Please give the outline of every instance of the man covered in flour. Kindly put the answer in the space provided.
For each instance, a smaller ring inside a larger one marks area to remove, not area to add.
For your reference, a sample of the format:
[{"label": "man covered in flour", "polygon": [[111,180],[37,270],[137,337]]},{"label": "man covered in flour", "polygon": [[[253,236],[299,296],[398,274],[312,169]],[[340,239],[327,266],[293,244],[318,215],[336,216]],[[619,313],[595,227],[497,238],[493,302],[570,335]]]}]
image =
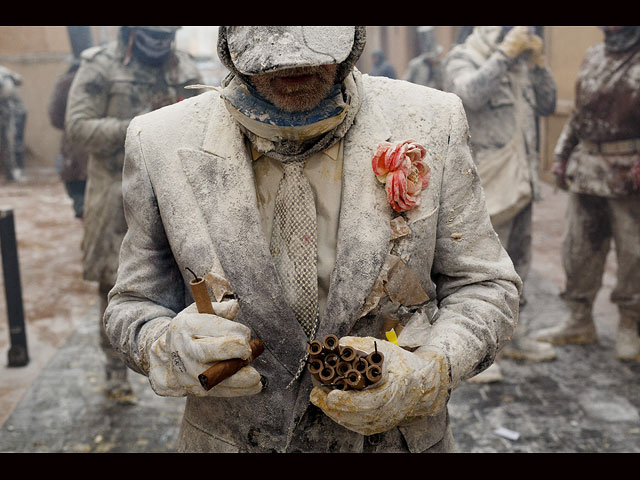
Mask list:
[{"label": "man covered in flour", "polygon": [[[129,228],[122,246],[118,277],[104,318],[106,331],[131,368],[149,377],[152,389],[161,396],[187,396],[179,443],[181,452],[442,452],[455,450],[446,405],[451,393],[461,382],[488,367],[516,327],[521,282],[492,228],[468,144],[468,129],[461,101],[454,95],[410,83],[363,75],[354,67],[365,46],[366,28],[338,26],[221,26],[217,53],[231,72],[219,89],[134,119],[128,130],[123,181],[125,211]],[[315,384],[305,364],[308,341],[335,333],[342,344],[385,353],[383,379],[374,389],[339,391]],[[249,339],[261,338],[266,350],[252,362],[207,392],[199,383],[198,374],[221,359],[249,358]],[[187,269],[206,279],[215,314],[198,314],[188,285],[193,276]],[[383,339],[389,318],[396,324],[397,344]]]},{"label": "man covered in flour", "polygon": [[[531,230],[533,201],[538,198],[538,180],[539,159],[537,117],[550,115],[555,111],[556,87],[550,72],[546,67],[542,53],[543,42],[532,27],[477,26],[464,42],[451,50],[443,63],[444,90],[457,94],[463,102],[469,123],[471,138],[471,148],[485,192],[488,210],[494,227],[513,262],[516,270],[525,284],[531,265]],[[524,315],[520,315],[520,323],[512,341],[502,352],[505,356],[537,361],[553,360],[556,355],[551,344],[538,342],[528,335]],[[498,362],[482,375],[477,377],[473,381],[498,381],[503,378]],[[521,308],[526,303],[524,295],[521,299]]]},{"label": "man covered in flour", "polygon": [[615,246],[617,266],[617,280],[610,299],[618,307],[619,319],[616,331],[615,354],[619,360],[640,362],[640,104],[640,26],[601,26],[604,36],[603,41],[589,48],[584,57],[575,86],[575,106],[558,140],[554,153],[553,175],[558,186],[568,192],[566,229],[562,247],[563,263],[566,276],[566,288],[562,295],[571,314],[559,324],[537,332],[537,338],[557,345],[597,343],[598,339],[593,312],[593,304],[602,284],[603,273],[612,242]]}]

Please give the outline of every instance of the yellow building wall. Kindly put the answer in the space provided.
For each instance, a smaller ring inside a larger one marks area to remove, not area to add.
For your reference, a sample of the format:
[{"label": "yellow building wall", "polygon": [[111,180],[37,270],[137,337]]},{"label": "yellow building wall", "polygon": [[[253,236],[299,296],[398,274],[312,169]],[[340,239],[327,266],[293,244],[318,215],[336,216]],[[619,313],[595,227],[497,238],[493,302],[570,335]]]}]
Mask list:
[{"label": "yellow building wall", "polygon": [[[28,110],[28,115],[25,136],[27,167],[54,166],[61,134],[50,126],[47,113],[47,105],[57,78],[67,69],[71,55],[71,47],[65,26],[0,26],[0,63],[22,75],[25,81],[19,91]],[[596,26],[546,26],[545,31],[545,53],[558,87],[558,101],[556,114],[541,120],[541,176],[549,181],[553,149],[573,104],[573,90],[579,67],[588,47],[602,40],[602,34]],[[400,78],[404,75],[408,61],[417,54],[416,26],[367,26],[367,44],[357,67],[366,74],[371,68],[371,52],[377,49],[384,50]],[[443,57],[454,44],[459,30],[459,26],[436,26],[434,33],[443,47]],[[116,27],[92,27],[95,45],[114,39]]]},{"label": "yellow building wall", "polygon": [[51,167],[55,166],[55,157],[60,145],[61,133],[50,125],[47,110],[48,102],[57,78],[68,68],[71,49],[66,27],[18,26],[0,26],[0,64],[22,75],[23,83],[18,90],[27,110],[27,121],[25,129],[25,168]]}]

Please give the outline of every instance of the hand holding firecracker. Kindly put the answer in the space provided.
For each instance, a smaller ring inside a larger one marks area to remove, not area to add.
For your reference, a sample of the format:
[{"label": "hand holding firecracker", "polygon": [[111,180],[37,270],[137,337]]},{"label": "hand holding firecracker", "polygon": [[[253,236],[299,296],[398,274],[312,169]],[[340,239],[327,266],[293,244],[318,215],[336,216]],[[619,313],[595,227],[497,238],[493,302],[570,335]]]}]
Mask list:
[{"label": "hand holding firecracker", "polygon": [[153,343],[150,353],[149,379],[152,387],[157,394],[165,396],[182,396],[186,395],[230,397],[252,395],[262,391],[261,375],[249,364],[263,352],[264,347],[260,339],[250,339],[250,328],[234,320],[239,310],[238,301],[234,299],[215,303],[211,302],[204,280],[194,274],[194,279],[190,282],[195,302],[177,314],[171,321],[166,331]]},{"label": "hand holding firecracker", "polygon": [[327,335],[322,341],[316,340],[309,342],[307,349],[309,354],[308,368],[316,381],[327,387],[343,390],[362,390],[376,384],[382,379],[384,356],[378,349],[374,341],[374,352],[364,352],[348,345],[340,345],[338,338],[334,335]]},{"label": "hand holding firecracker", "polygon": [[[311,391],[310,399],[313,404],[322,409],[325,414],[346,428],[364,435],[370,435],[387,431],[401,422],[412,418],[437,414],[445,405],[448,397],[449,383],[448,364],[444,355],[440,351],[424,348],[412,353],[390,342],[368,337],[343,337],[338,343],[344,352],[349,352],[349,346],[361,358],[359,351],[368,354],[375,353],[383,362],[378,380],[361,388],[345,388],[335,377],[327,382],[322,381],[322,371],[316,373],[321,382]],[[313,374],[318,365],[313,366],[313,357],[311,353],[309,368]]]}]

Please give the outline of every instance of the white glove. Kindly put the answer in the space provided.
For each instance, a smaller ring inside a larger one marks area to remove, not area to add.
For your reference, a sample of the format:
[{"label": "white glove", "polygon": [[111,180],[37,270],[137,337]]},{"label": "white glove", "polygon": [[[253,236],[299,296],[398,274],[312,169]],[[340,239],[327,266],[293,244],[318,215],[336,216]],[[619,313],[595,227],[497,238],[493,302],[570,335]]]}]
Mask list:
[{"label": "white glove", "polygon": [[447,362],[443,354],[434,350],[426,350],[419,353],[412,353],[389,342],[369,337],[343,337],[340,341],[340,345],[349,345],[365,352],[374,351],[374,340],[378,350],[384,354],[383,378],[374,386],[364,390],[330,390],[326,387],[316,385],[310,395],[310,401],[336,422],[348,429],[364,435],[371,435],[389,430],[405,420],[409,420],[414,417],[437,414],[445,405],[448,395],[449,379]]},{"label": "white glove", "polygon": [[543,54],[543,42],[542,38],[537,35],[532,35],[530,40],[529,45],[531,52],[530,62],[532,66],[538,66],[542,68],[545,66],[545,60]]},{"label": "white glove", "polygon": [[230,397],[252,395],[260,392],[262,387],[260,374],[249,364],[208,391],[203,388],[198,379],[198,375],[202,373],[215,363],[223,360],[240,358],[247,359],[251,356],[250,339],[250,328],[233,321],[239,308],[236,300],[222,302],[212,302],[216,315],[198,313],[195,303],[186,308],[173,318],[168,328],[152,345],[150,355],[149,381],[155,393],[162,396],[179,396],[192,395],[197,396]]},{"label": "white glove", "polygon": [[515,26],[507,33],[503,41],[498,45],[498,49],[502,51],[506,55],[511,58],[515,58],[525,51],[532,48],[531,41],[532,34],[528,26]]}]

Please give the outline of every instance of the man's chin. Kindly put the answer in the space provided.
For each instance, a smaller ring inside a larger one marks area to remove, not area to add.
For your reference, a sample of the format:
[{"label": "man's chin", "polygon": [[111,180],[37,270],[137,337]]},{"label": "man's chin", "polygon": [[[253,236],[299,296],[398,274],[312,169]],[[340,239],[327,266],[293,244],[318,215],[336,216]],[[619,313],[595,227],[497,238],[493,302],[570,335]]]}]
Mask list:
[{"label": "man's chin", "polygon": [[278,108],[287,112],[300,112],[312,110],[314,108],[326,97],[326,94],[319,94],[317,90],[309,92],[307,91],[291,93],[272,93],[268,99],[272,103]]}]

